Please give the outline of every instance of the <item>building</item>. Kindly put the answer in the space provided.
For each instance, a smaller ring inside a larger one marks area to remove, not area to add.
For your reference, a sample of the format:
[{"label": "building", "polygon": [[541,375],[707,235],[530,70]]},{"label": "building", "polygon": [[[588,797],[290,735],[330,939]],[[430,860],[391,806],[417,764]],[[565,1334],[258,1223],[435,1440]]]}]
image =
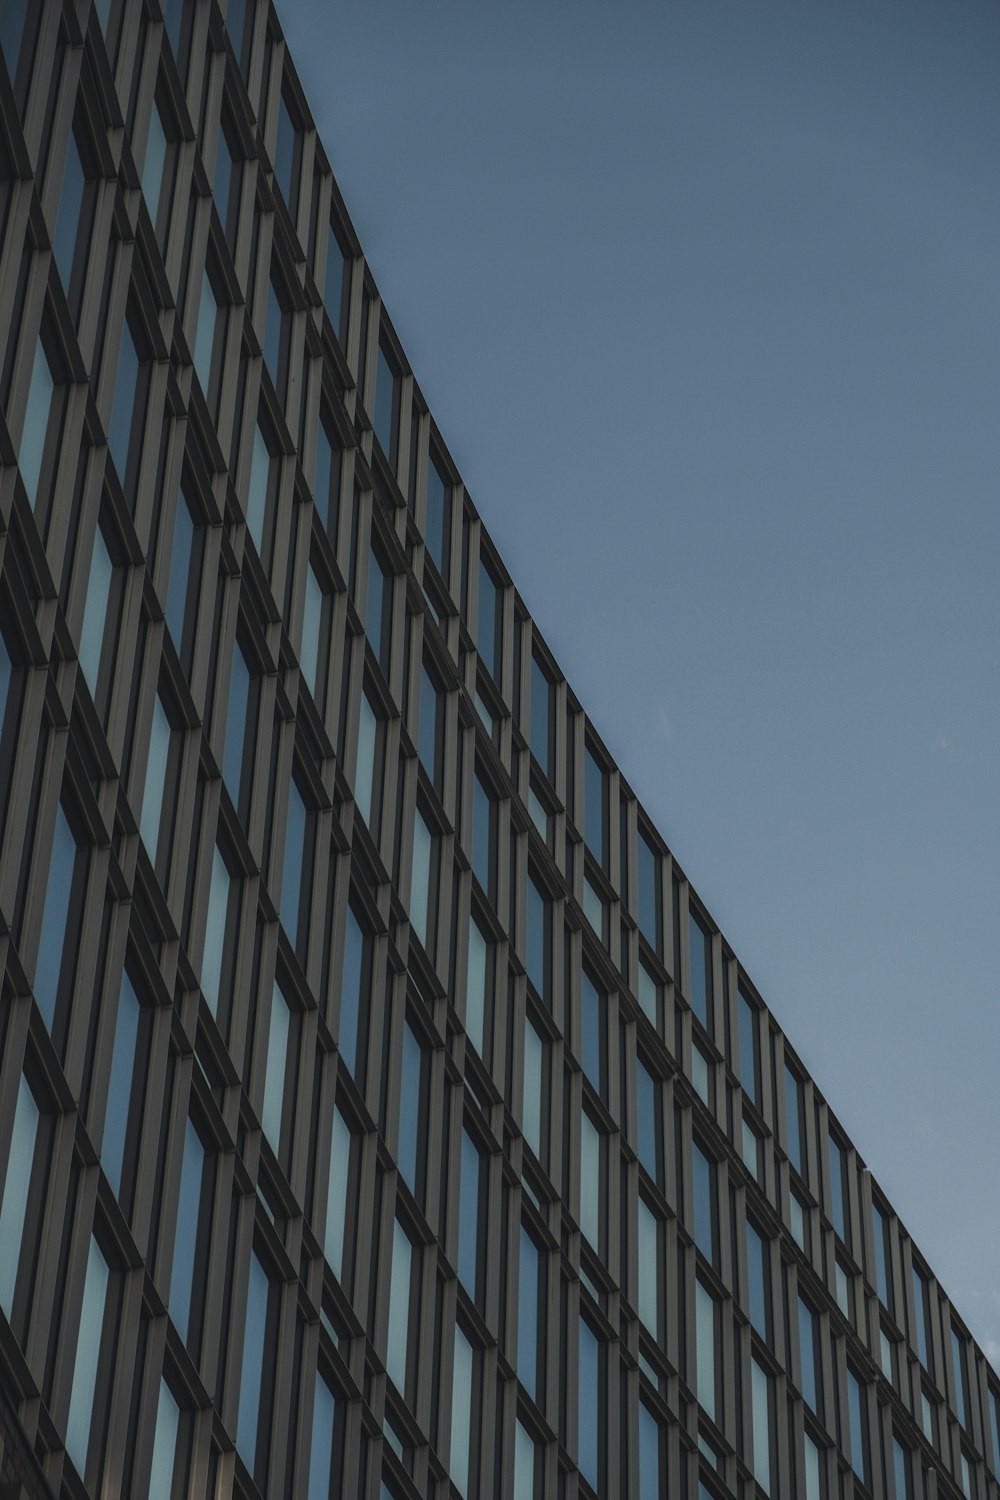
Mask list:
[{"label": "building", "polygon": [[361,252],[267,0],[62,0],[0,0],[0,349],[0,1476],[4,1496],[517,1498],[992,1500],[1000,1493],[1000,1383],[600,740],[526,612],[423,400]]}]

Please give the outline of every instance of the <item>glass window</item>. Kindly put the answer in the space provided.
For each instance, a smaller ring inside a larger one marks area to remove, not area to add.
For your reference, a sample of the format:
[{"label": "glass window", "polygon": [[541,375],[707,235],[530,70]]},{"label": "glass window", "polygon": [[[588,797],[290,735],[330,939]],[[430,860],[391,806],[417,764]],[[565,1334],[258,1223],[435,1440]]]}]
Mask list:
[{"label": "glass window", "polygon": [[458,1246],[458,1275],[473,1301],[478,1297],[479,1230],[481,1194],[481,1165],[479,1149],[467,1130],[463,1129],[461,1141],[459,1241]]},{"label": "glass window", "polygon": [[316,426],[316,458],[314,492],[314,503],[323,528],[335,543],[339,525],[342,449],[329,430],[322,415]]},{"label": "glass window", "polygon": [[213,860],[204,946],[201,967],[201,989],[212,1014],[217,1016],[219,1007],[231,884],[231,878],[222,853],[216,845],[213,852]]},{"label": "glass window", "polygon": [[324,285],[324,305],[334,331],[340,342],[344,345],[348,319],[350,292],[350,262],[343,249],[335,227],[331,222],[328,226],[327,243],[327,254]]},{"label": "glass window", "polygon": [[663,1485],[666,1467],[663,1451],[663,1434],[661,1425],[644,1403],[640,1401],[638,1431],[639,1463],[639,1487],[638,1500],[663,1500]]},{"label": "glass window", "polygon": [[895,1382],[895,1370],[893,1352],[893,1343],[885,1329],[880,1326],[879,1331],[880,1365],[883,1374],[888,1381]]},{"label": "glass window", "polygon": [[580,1224],[581,1232],[596,1252],[601,1254],[601,1234],[603,1219],[603,1155],[601,1134],[586,1111],[581,1111],[580,1141],[581,1158],[580,1181]]},{"label": "glass window", "polygon": [[876,1285],[879,1298],[886,1310],[892,1311],[889,1286],[889,1266],[888,1221],[876,1203],[872,1202],[872,1229],[875,1261]]},{"label": "glass window", "polygon": [[[236,808],[239,812],[247,799],[241,796],[244,779],[252,770],[252,744],[250,704],[251,694],[251,673],[244,653],[238,641],[234,645],[232,659],[222,764],[222,779]],[[248,743],[251,747],[251,754],[247,753]]]},{"label": "glass window", "polygon": [[97,526],[95,534],[82,627],[79,654],[80,669],[93,699],[97,699],[99,679],[107,620],[112,593],[113,565],[101,527]]},{"label": "glass window", "polygon": [[252,1475],[255,1471],[259,1436],[267,1326],[271,1287],[269,1279],[256,1254],[251,1253],[242,1359],[236,1445],[237,1451]]},{"label": "glass window", "polygon": [[803,1176],[802,1115],[802,1086],[800,1080],[786,1063],[785,1074],[785,1095],[789,1161],[799,1174]]},{"label": "glass window", "polygon": [[495,680],[499,675],[498,624],[500,597],[498,588],[485,564],[481,559],[479,571],[477,646],[479,656],[488,672]]},{"label": "glass window", "polygon": [[136,1069],[140,1014],[140,1005],[127,971],[123,973],[119,995],[112,1063],[101,1150],[101,1159],[107,1179],[116,1195],[120,1196],[126,1142],[130,1135],[130,1126]]},{"label": "glass window", "polygon": [[425,948],[429,947],[431,921],[433,836],[418,808],[415,812],[413,860],[410,893],[410,918],[415,934]]},{"label": "glass window", "polygon": [[307,1500],[329,1500],[329,1495],[339,1493],[339,1451],[337,1457],[337,1468],[334,1470],[334,1446],[337,1423],[337,1407],[334,1395],[323,1376],[317,1374],[314,1391],[312,1429]]},{"label": "glass window", "polygon": [[659,1336],[658,1312],[659,1308],[659,1221],[640,1195],[638,1202],[638,1315],[654,1340]]},{"label": "glass window", "polygon": [[286,309],[286,298],[276,279],[276,271],[273,266],[268,282],[263,349],[264,362],[276,392],[283,396],[284,388],[284,376],[286,364],[289,314]]},{"label": "glass window", "polygon": [[165,615],[166,625],[179,657],[185,661],[189,652],[190,629],[185,628],[190,621],[192,626],[196,605],[196,589],[191,586],[192,565],[195,559],[195,523],[183,486],[177,502]]},{"label": "glass window", "polygon": [[373,548],[370,553],[370,559],[366,613],[366,631],[374,656],[383,664],[387,653],[389,641],[388,619],[391,607],[391,589],[387,587],[385,575],[376,553]]},{"label": "glass window", "polygon": [[831,1208],[834,1227],[840,1239],[846,1241],[845,1172],[846,1163],[843,1150],[834,1137],[829,1136],[829,1156],[831,1187]]},{"label": "glass window", "polygon": [[578,1461],[581,1474],[598,1494],[603,1492],[602,1453],[603,1442],[602,1383],[602,1353],[599,1340],[582,1318],[579,1324],[579,1398],[578,1421]]},{"label": "glass window", "polygon": [[835,1264],[835,1294],[838,1307],[845,1317],[850,1317],[850,1290],[848,1272],[838,1258]]},{"label": "glass window", "polygon": [[710,1028],[710,1014],[712,1002],[712,977],[711,938],[694,913],[689,912],[689,929],[691,964],[691,988],[690,1001],[693,1012],[706,1029]]},{"label": "glass window", "polygon": [[297,178],[298,132],[283,90],[280,94],[274,164],[275,177],[280,191],[294,218],[297,197]]},{"label": "glass window", "polygon": [[171,735],[171,726],[161,698],[157,693],[154,705],[139,827],[140,835],[151,861],[155,864],[163,811],[166,800],[167,774]]},{"label": "glass window", "polygon": [[280,903],[280,921],[294,948],[300,949],[308,931],[310,884],[306,864],[309,853],[309,832],[310,814],[293,775],[290,782]]},{"label": "glass window", "polygon": [[[698,1045],[693,1045],[691,1058],[692,1080],[696,1092],[703,1103],[710,1107],[711,1087],[711,1076],[709,1060]],[[746,1122],[744,1122],[744,1146],[745,1144]]]},{"label": "glass window", "polygon": [[552,685],[538,660],[532,655],[530,729],[531,751],[545,775],[550,778],[552,774],[552,747],[554,722]]},{"label": "glass window", "polygon": [[769,1494],[771,1485],[770,1440],[770,1381],[766,1372],[755,1359],[751,1359],[751,1396],[753,1439],[753,1470],[756,1481],[765,1494]]},{"label": "glass window", "polygon": [[821,1465],[819,1450],[808,1434],[804,1434],[804,1461],[806,1496],[806,1500],[822,1500]]},{"label": "glass window", "polygon": [[75,946],[67,943],[71,899],[78,847],[65,812],[60,804],[57,811],[34,983],[35,998],[47,1028],[51,1031],[54,1023],[65,948]]},{"label": "glass window", "polygon": [[389,1301],[386,1370],[399,1392],[405,1392],[406,1384],[412,1256],[411,1242],[398,1220],[393,1220],[392,1260]]},{"label": "glass window", "polygon": [[140,424],[142,414],[139,403],[140,385],[140,358],[131,328],[127,318],[122,329],[117,376],[108,431],[108,450],[123,489],[129,489],[129,460],[132,444],[132,434]]},{"label": "glass window", "polygon": [[513,1500],[535,1500],[535,1483],[536,1451],[534,1441],[519,1421],[515,1421],[514,1482]]},{"label": "glass window", "polygon": [[760,1160],[761,1142],[750,1122],[744,1117],[742,1121],[742,1155],[744,1163],[756,1181],[760,1181]]},{"label": "glass window", "polygon": [[367,825],[372,827],[372,810],[376,787],[375,765],[378,724],[377,718],[366,693],[362,693],[359,713],[359,734],[356,781],[356,800],[359,812]]},{"label": "glass window", "polygon": [[439,749],[441,741],[441,724],[443,700],[426,665],[422,663],[420,692],[418,753],[422,764],[432,784],[440,791],[441,758]]},{"label": "glass window", "polygon": [[7,0],[0,9],[0,49],[3,53],[11,83],[15,81],[22,47],[28,10],[29,0]]},{"label": "glass window", "polygon": [[54,381],[50,365],[40,339],[34,354],[31,380],[18,454],[18,465],[28,498],[33,508],[36,504],[54,392]]},{"label": "glass window", "polygon": [[288,1005],[276,981],[272,987],[272,998],[270,1014],[263,1103],[261,1123],[263,1131],[275,1154],[279,1155],[291,1019]]},{"label": "glass window", "polygon": [[450,515],[449,499],[450,490],[432,455],[428,461],[425,528],[425,544],[439,572],[446,577],[449,563]]},{"label": "glass window", "polygon": [[799,1298],[798,1304],[799,1346],[803,1397],[807,1404],[817,1415],[821,1415],[818,1403],[817,1358],[818,1351],[815,1330],[815,1316],[811,1308]]},{"label": "glass window", "polygon": [[637,1152],[640,1162],[654,1181],[660,1182],[658,1138],[658,1087],[642,1062],[637,1059],[636,1068],[637,1132]]},{"label": "glass window", "polygon": [[151,114],[141,181],[142,191],[154,229],[157,227],[166,161],[168,137],[158,103],[155,99]]},{"label": "glass window", "polygon": [[660,952],[662,946],[660,908],[660,867],[658,857],[640,831],[638,839],[638,918],[640,930],[654,951]]},{"label": "glass window", "polygon": [[994,1473],[1000,1475],[1000,1395],[990,1387],[987,1392],[987,1404],[989,1416]]},{"label": "glass window", "polygon": [[75,130],[69,136],[59,207],[52,244],[53,254],[63,287],[68,296],[70,290],[78,229],[82,217],[86,179]]},{"label": "glass window", "polygon": [[542,1129],[544,1090],[544,1043],[530,1021],[526,1019],[524,1037],[524,1073],[522,1127],[525,1140],[538,1158],[542,1159]]},{"label": "glass window", "polygon": [[30,1185],[39,1125],[39,1108],[26,1078],[22,1075],[19,1082],[10,1149],[0,1203],[0,1307],[11,1321],[15,1290],[28,1207]]},{"label": "glass window", "polygon": [[585,747],[585,833],[586,843],[598,864],[604,867],[606,863],[607,781],[605,770],[598,762],[589,747]]},{"label": "glass window", "polygon": [[165,1380],[161,1378],[159,1391],[148,1496],[148,1500],[172,1500],[180,1415],[178,1405]]},{"label": "glass window", "polygon": [[895,1500],[910,1500],[911,1493],[909,1479],[910,1466],[908,1453],[895,1435],[892,1440],[893,1456],[893,1468],[895,1487]]},{"label": "glass window", "polygon": [[952,1325],[951,1332],[951,1341],[952,1359],[955,1388],[955,1410],[962,1427],[967,1427],[966,1372],[965,1341]]},{"label": "glass window", "polygon": [[921,1391],[921,1424],[924,1435],[931,1444],[936,1444],[934,1416],[934,1410],[927,1392]]},{"label": "glass window", "polygon": [[186,1342],[194,1331],[191,1327],[192,1298],[195,1285],[199,1233],[205,1169],[205,1149],[193,1121],[189,1117],[186,1121],[174,1248],[169,1297],[170,1316],[182,1339]]},{"label": "glass window", "polygon": [[259,556],[263,558],[268,504],[274,480],[273,472],[274,465],[268,443],[258,424],[254,432],[246,511],[248,528]]},{"label": "glass window", "polygon": [[400,1172],[414,1196],[420,1196],[422,1178],[424,1103],[424,1051],[408,1022],[404,1022],[402,1030],[399,1136],[397,1158]]},{"label": "glass window", "polygon": [[740,990],[738,999],[740,1043],[740,1078],[744,1089],[754,1104],[759,1106],[760,1078],[758,1015],[757,1009]]},{"label": "glass window", "polygon": [[450,1452],[450,1477],[459,1495],[466,1497],[469,1491],[471,1460],[474,1350],[457,1324],[455,1329]]},{"label": "glass window", "polygon": [[340,1008],[338,1045],[340,1053],[352,1074],[357,1074],[360,1060],[359,1045],[363,1007],[367,986],[366,937],[350,905],[346,916],[344,966]]},{"label": "glass window", "polygon": [[523,1224],[520,1229],[518,1310],[517,1375],[524,1389],[533,1400],[537,1400],[537,1392],[540,1319],[542,1315],[541,1285],[540,1281],[541,1261],[539,1250]]},{"label": "glass window", "polygon": [[867,1426],[863,1403],[863,1393],[860,1383],[852,1371],[847,1369],[847,1385],[850,1437],[850,1454],[853,1471],[866,1486],[868,1483],[867,1440]]},{"label": "glass window", "polygon": [[912,1277],[917,1348],[920,1360],[925,1369],[930,1370],[928,1341],[927,1336],[927,1312],[928,1292],[927,1283],[917,1266],[912,1266]]},{"label": "glass window", "polygon": [[530,873],[527,882],[527,921],[526,966],[528,977],[540,998],[548,1004],[550,1000],[549,986],[548,941],[551,916],[549,906]]},{"label": "glass window", "polygon": [[748,1310],[752,1326],[766,1343],[770,1343],[769,1290],[769,1256],[766,1242],[748,1220],[746,1227],[748,1278]]},{"label": "glass window", "polygon": [[377,356],[375,403],[373,424],[375,435],[384,454],[394,468],[395,466],[399,400],[399,379],[380,341]]},{"label": "glass window", "polygon": [[300,660],[303,678],[314,699],[318,697],[317,688],[321,633],[323,628],[324,592],[311,563],[307,569],[303,618],[302,641]]},{"label": "glass window", "polygon": [[696,1281],[695,1316],[696,1350],[696,1392],[698,1402],[709,1417],[715,1420],[716,1398],[715,1358],[716,1338],[715,1324],[716,1316],[716,1304],[711,1294],[700,1281]]},{"label": "glass window", "polygon": [[193,360],[194,368],[205,396],[209,398],[212,382],[212,367],[219,308],[207,266],[203,273],[195,338]]},{"label": "glass window", "polygon": [[237,219],[242,169],[240,152],[233,142],[233,131],[226,111],[222,117],[217,136],[217,145],[213,191],[213,199],[225,239],[232,249]]},{"label": "glass window", "polygon": [[638,996],[641,1009],[654,1028],[658,1028],[659,1014],[658,998],[659,994],[659,986],[656,980],[646,967],[644,963],[640,962],[638,974]]},{"label": "glass window", "polygon": [[94,1237],[90,1241],[73,1374],[72,1388],[66,1433],[66,1451],[80,1476],[85,1476],[90,1440],[95,1394],[98,1384],[99,1364],[107,1301],[109,1278],[109,1267]]},{"label": "glass window", "polygon": [[496,835],[496,806],[493,798],[477,772],[473,777],[472,818],[472,864],[473,872],[484,892],[492,899],[495,893]]},{"label": "glass window", "polygon": [[344,1280],[344,1257],[350,1177],[351,1131],[340,1111],[334,1108],[332,1138],[324,1249],[325,1256],[338,1280]]},{"label": "glass window", "polygon": [[695,1241],[699,1250],[711,1264],[715,1264],[717,1237],[716,1208],[716,1165],[703,1152],[695,1142],[692,1151]]},{"label": "glass window", "polygon": [[584,1072],[596,1092],[603,1098],[605,1093],[606,1065],[606,997],[596,987],[585,969],[582,976],[581,997],[581,1059]]},{"label": "glass window", "polygon": [[475,919],[470,917],[466,1002],[466,1033],[474,1048],[482,1056],[484,1052],[486,1017],[486,1001],[488,945]]}]

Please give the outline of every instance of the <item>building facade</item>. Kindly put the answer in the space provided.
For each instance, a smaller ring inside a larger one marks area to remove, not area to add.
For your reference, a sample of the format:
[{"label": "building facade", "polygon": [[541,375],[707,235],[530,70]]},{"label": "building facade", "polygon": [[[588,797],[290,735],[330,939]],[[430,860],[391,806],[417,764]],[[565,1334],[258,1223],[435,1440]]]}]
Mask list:
[{"label": "building facade", "polygon": [[590,723],[522,603],[423,400],[361,252],[268,0],[40,0],[0,0],[0,1280],[0,1491],[8,1496],[225,1497],[716,1500],[997,1500],[1000,1383]]}]

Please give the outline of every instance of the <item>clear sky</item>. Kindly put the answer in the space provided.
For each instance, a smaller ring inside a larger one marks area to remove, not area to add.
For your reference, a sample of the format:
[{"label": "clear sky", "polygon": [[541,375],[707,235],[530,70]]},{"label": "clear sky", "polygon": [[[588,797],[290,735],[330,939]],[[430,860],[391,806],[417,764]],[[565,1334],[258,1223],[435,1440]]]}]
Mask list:
[{"label": "clear sky", "polygon": [[1000,1368],[1000,1006],[997,953],[1000,919],[1000,9],[993,0],[603,0],[278,0],[290,48],[374,275],[425,396],[518,587],[597,728],[976,1336]]}]

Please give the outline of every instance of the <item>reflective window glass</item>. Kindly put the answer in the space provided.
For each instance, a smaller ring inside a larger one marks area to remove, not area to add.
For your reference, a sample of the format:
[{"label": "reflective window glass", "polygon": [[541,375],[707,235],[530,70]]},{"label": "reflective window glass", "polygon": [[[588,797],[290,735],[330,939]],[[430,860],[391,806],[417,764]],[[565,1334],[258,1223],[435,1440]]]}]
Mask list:
[{"label": "reflective window glass", "polygon": [[135,1073],[140,1015],[140,1005],[127,972],[122,975],[117,1014],[111,1072],[100,1158],[107,1178],[117,1197],[120,1192]]},{"label": "reflective window glass", "polygon": [[367,695],[362,693],[359,714],[359,735],[356,782],[356,800],[359,811],[366,824],[371,825],[373,797],[375,789],[375,764],[377,720]]},{"label": "reflective window glass", "polygon": [[373,653],[377,660],[382,661],[384,646],[388,643],[383,638],[387,599],[386,582],[382,567],[373,549],[370,556],[365,628]]},{"label": "reflective window glass", "polygon": [[12,1315],[13,1303],[28,1206],[30,1184],[39,1124],[39,1109],[28,1082],[22,1074],[19,1081],[9,1155],[0,1198],[0,1306],[10,1321]]},{"label": "reflective window glass", "polygon": [[497,679],[498,673],[497,632],[499,596],[497,587],[485,564],[481,560],[479,574],[477,646],[480,658],[490,675]]},{"label": "reflective window glass", "polygon": [[535,1444],[531,1436],[519,1421],[515,1421],[514,1484],[513,1500],[535,1500]]},{"label": "reflective window glass", "polygon": [[789,1159],[798,1173],[803,1175],[801,1088],[800,1080],[786,1064],[785,1075],[785,1096]]},{"label": "reflective window glass", "polygon": [[603,1097],[605,1073],[606,997],[599,991],[585,970],[582,977],[581,996],[581,1059],[584,1072],[595,1090]]},{"label": "reflective window glass", "polygon": [[92,696],[96,701],[107,619],[112,589],[113,565],[102,530],[99,525],[95,533],[81,633],[79,656],[80,669]]},{"label": "reflective window glass", "polygon": [[156,226],[158,218],[167,148],[167,135],[158,104],[154,101],[151,115],[141,182],[142,191],[152,223]]},{"label": "reflective window glass", "polygon": [[293,776],[290,783],[285,841],[280,909],[281,923],[293,946],[297,946],[304,879],[308,814],[307,808]]},{"label": "reflective window glass", "polygon": [[33,508],[36,504],[54,389],[54,382],[49,362],[40,339],[34,354],[31,381],[18,454],[18,464],[26,493]]},{"label": "reflective window glass", "polygon": [[28,10],[29,0],[6,0],[0,8],[0,49],[3,53],[10,80],[14,82],[17,73]]},{"label": "reflective window glass", "polygon": [[267,441],[258,424],[254,430],[254,434],[247,502],[247,525],[258,554],[263,557],[266,516],[271,479],[272,458]]},{"label": "reflective window glass", "polygon": [[753,1445],[753,1470],[756,1481],[765,1494],[770,1494],[770,1381],[766,1371],[752,1358],[751,1363],[751,1394]]},{"label": "reflective window glass", "polygon": [[172,1500],[180,1414],[178,1406],[165,1380],[161,1379],[159,1391],[148,1496],[148,1500]]},{"label": "reflective window glass", "polygon": [[414,823],[414,840],[410,895],[410,920],[416,935],[426,949],[428,945],[431,895],[431,868],[433,841],[431,833],[419,809],[416,809]]},{"label": "reflective window glass", "polygon": [[343,1281],[350,1166],[351,1132],[339,1109],[334,1109],[328,1196],[324,1248],[325,1256],[338,1279]]},{"label": "reflective window glass", "polygon": [[410,1189],[417,1197],[419,1189],[418,1173],[421,1164],[423,1147],[423,1077],[424,1053],[419,1041],[408,1023],[404,1023],[402,1030],[402,1042],[398,1160],[399,1170]]},{"label": "reflective window glass", "polygon": [[821,1472],[819,1451],[807,1433],[804,1437],[804,1460],[806,1495],[806,1500],[822,1500]]},{"label": "reflective window glass", "polygon": [[321,419],[316,425],[316,465],[314,489],[314,503],[323,528],[335,540],[339,521],[339,499],[342,453],[340,446],[333,440],[325,422]]},{"label": "reflective window glass", "polygon": [[537,659],[532,656],[530,729],[531,751],[546,776],[551,777],[552,769],[552,732],[553,726],[552,685]]},{"label": "reflective window glass", "polygon": [[222,777],[235,808],[240,809],[246,739],[248,729],[251,675],[243,650],[237,641],[234,645],[231,665],[228,702],[222,765]]},{"label": "reflective window glass", "polygon": [[307,568],[300,661],[303,678],[313,697],[317,697],[317,681],[323,608],[323,591],[312,565]]},{"label": "reflective window glass", "polygon": [[815,1317],[810,1307],[800,1299],[798,1303],[799,1345],[803,1397],[809,1407],[819,1416],[816,1367]]},{"label": "reflective window glass", "polygon": [[455,1331],[450,1456],[450,1476],[457,1493],[464,1498],[469,1494],[472,1424],[473,1378],[473,1348],[457,1325]]},{"label": "reflective window glass", "polygon": [[461,1138],[459,1239],[457,1268],[459,1277],[473,1301],[477,1301],[478,1289],[480,1177],[480,1154],[477,1145],[467,1130],[463,1129]]},{"label": "reflective window glass", "polygon": [[220,997],[230,890],[230,875],[221,851],[214,847],[205,938],[201,966],[201,989],[212,1014],[217,1016]]},{"label": "reflective window glass", "polygon": [[912,1279],[917,1347],[920,1360],[925,1369],[929,1369],[929,1355],[927,1333],[927,1316],[926,1312],[927,1296],[927,1282],[915,1265],[912,1269]]},{"label": "reflective window glass", "polygon": [[394,463],[398,397],[398,379],[381,344],[378,346],[376,380],[375,405],[373,427],[382,451]]},{"label": "reflective window glass", "polygon": [[640,930],[654,951],[659,951],[660,945],[659,935],[660,931],[659,866],[658,857],[640,832],[638,839],[638,918]]},{"label": "reflective window glass", "polygon": [[127,318],[122,329],[115,389],[108,431],[108,450],[122,486],[126,484],[140,373],[140,359]]},{"label": "reflective window glass", "polygon": [[880,1300],[887,1310],[893,1311],[889,1300],[889,1264],[887,1240],[888,1223],[877,1204],[872,1203],[872,1227],[877,1291]]},{"label": "reflective window glass", "polygon": [[329,1500],[335,1478],[332,1474],[334,1455],[334,1437],[336,1425],[336,1402],[333,1393],[321,1375],[317,1374],[314,1392],[310,1457],[307,1500]]},{"label": "reflective window glass", "polygon": [[250,1472],[254,1472],[258,1436],[270,1282],[256,1254],[251,1254],[243,1345],[236,1443],[237,1451]]},{"label": "reflective window glass", "polygon": [[586,1112],[582,1110],[580,1118],[581,1165],[580,1176],[580,1230],[594,1249],[600,1254],[602,1218],[602,1145],[600,1133]]},{"label": "reflective window glass", "polygon": [[711,938],[692,911],[689,915],[689,928],[691,963],[691,992],[689,997],[692,1010],[704,1027],[708,1030],[712,996],[711,991]]},{"label": "reflective window glass", "polygon": [[155,863],[165,799],[171,732],[171,726],[160,695],[156,695],[154,705],[139,827],[140,835],[151,861]]},{"label": "reflective window glass", "polygon": [[334,227],[331,223],[328,227],[324,291],[324,304],[333,329],[339,340],[343,345],[346,328],[349,288],[348,263]]},{"label": "reflective window glass", "polygon": [[412,1244],[398,1220],[393,1220],[392,1260],[390,1284],[386,1365],[387,1372],[400,1392],[404,1392],[406,1385],[410,1293],[412,1264]]},{"label": "reflective window glass", "polygon": [[272,987],[272,991],[263,1104],[261,1123],[265,1135],[275,1154],[279,1154],[287,1067],[290,1024],[290,1012],[286,1001],[276,981]]},{"label": "reflective window glass", "polygon": [[34,984],[35,998],[47,1028],[51,1031],[54,1022],[64,951],[68,930],[72,889],[78,845],[61,804],[57,810]]},{"label": "reflective window glass", "polygon": [[205,1150],[193,1121],[188,1117],[185,1126],[184,1144],[169,1298],[170,1315],[182,1339],[188,1342],[193,1287],[195,1282],[199,1221],[205,1163]]},{"label": "reflective window glass", "polygon": [[654,1339],[658,1337],[659,1235],[657,1219],[641,1196],[638,1201],[638,1312],[640,1318]]},{"label": "reflective window glass", "polygon": [[344,967],[341,997],[338,1044],[340,1052],[352,1074],[357,1072],[359,1057],[359,1038],[362,1009],[362,987],[365,976],[365,936],[352,908],[349,905],[346,918]]},{"label": "reflective window glass", "polygon": [[579,1324],[579,1397],[578,1420],[578,1462],[581,1474],[599,1494],[603,1489],[600,1467],[602,1422],[601,1403],[601,1352],[599,1340],[582,1318]]},{"label": "reflective window glass", "polygon": [[541,1158],[544,1044],[531,1022],[526,1020],[524,1038],[524,1072],[522,1129],[525,1139],[537,1157]]},{"label": "reflective window glass", "polygon": [[194,368],[206,397],[209,393],[212,368],[212,361],[218,312],[218,305],[207,268],[203,273],[193,357]]},{"label": "reflective window glass", "polygon": [[427,474],[425,532],[425,544],[441,575],[446,575],[448,567],[449,511],[448,499],[449,489],[432,456],[428,461]]},{"label": "reflective window glass", "polygon": [[758,1018],[757,1011],[740,990],[738,998],[740,1045],[740,1077],[744,1089],[754,1103],[759,1105],[759,1051]]},{"label": "reflective window glass", "polygon": [[768,1257],[765,1242],[755,1228],[748,1222],[746,1228],[748,1279],[748,1308],[751,1324],[765,1342],[769,1342],[770,1337],[769,1320],[768,1273]]},{"label": "reflective window glass", "polygon": [[636,1067],[636,1092],[638,1136],[637,1151],[640,1162],[654,1181],[659,1181],[659,1153],[657,1147],[657,1089],[653,1079],[642,1062],[637,1060]]},{"label": "reflective window glass", "polygon": [[831,1135],[828,1139],[831,1189],[831,1205],[834,1227],[838,1235],[843,1241],[846,1237],[845,1186],[845,1163],[843,1149]]},{"label": "reflective window glass", "polygon": [[639,1487],[638,1500],[663,1500],[663,1486],[666,1467],[662,1455],[663,1438],[661,1424],[641,1401],[639,1407]]},{"label": "reflective window glass", "polygon": [[966,1396],[966,1373],[965,1342],[956,1329],[951,1327],[951,1344],[953,1371],[955,1386],[955,1410],[962,1427],[967,1427]]},{"label": "reflective window glass", "polygon": [[185,625],[188,614],[189,587],[194,543],[194,523],[186,496],[182,488],[177,502],[165,617],[167,628],[179,656],[183,656],[185,645]]},{"label": "reflective window glass", "polygon": [[692,1145],[692,1153],[695,1238],[698,1248],[711,1264],[715,1261],[717,1236],[716,1221],[715,1163],[708,1159],[696,1143]]},{"label": "reflective window glass", "polygon": [[477,773],[473,777],[472,822],[472,864],[473,872],[485,893],[490,894],[493,888],[495,820],[495,809],[493,799]]},{"label": "reflective window glass", "polygon": [[98,1383],[99,1360],[106,1308],[109,1278],[109,1268],[96,1240],[92,1236],[90,1243],[74,1365],[70,1405],[67,1421],[65,1448],[78,1473],[85,1477],[90,1440],[95,1393]]},{"label": "reflective window glass", "polygon": [[585,806],[584,815],[586,843],[600,866],[605,865],[606,845],[607,789],[605,771],[587,746],[585,750]]},{"label": "reflective window glass", "polygon": [[439,724],[441,697],[426,665],[421,665],[419,716],[419,738],[418,751],[421,763],[433,785],[439,787]]},{"label": "reflective window glass", "polygon": [[850,1439],[850,1454],[852,1466],[856,1475],[867,1485],[868,1477],[866,1430],[865,1414],[863,1408],[863,1395],[859,1380],[849,1368],[847,1374],[847,1385]]},{"label": "reflective window glass", "polygon": [[701,1282],[697,1280],[695,1301],[696,1345],[696,1391],[698,1401],[708,1416],[714,1420],[716,1399],[715,1364],[716,1335],[715,1331],[716,1305],[714,1299]]},{"label": "reflective window glass", "polygon": [[532,1399],[537,1399],[538,1351],[538,1338],[540,1303],[540,1255],[535,1243],[522,1224],[520,1231],[519,1249],[517,1374],[522,1385]]},{"label": "reflective window glass", "polygon": [[295,178],[297,147],[297,130],[283,91],[279,98],[278,120],[274,162],[275,178],[286,203],[294,215],[295,203],[297,196],[295,189]]},{"label": "reflective window glass", "polygon": [[527,922],[526,967],[528,976],[538,995],[548,1003],[549,997],[547,949],[549,917],[548,904],[531,875],[529,873],[527,884]]},{"label": "reflective window glass", "polygon": [[466,1033],[474,1048],[482,1057],[484,1049],[487,969],[487,943],[475,919],[470,917],[466,1004]]},{"label": "reflective window glass", "polygon": [[75,131],[71,131],[68,142],[59,206],[52,244],[53,254],[64,290],[69,293],[75,253],[77,234],[82,214],[85,185],[85,175]]}]

